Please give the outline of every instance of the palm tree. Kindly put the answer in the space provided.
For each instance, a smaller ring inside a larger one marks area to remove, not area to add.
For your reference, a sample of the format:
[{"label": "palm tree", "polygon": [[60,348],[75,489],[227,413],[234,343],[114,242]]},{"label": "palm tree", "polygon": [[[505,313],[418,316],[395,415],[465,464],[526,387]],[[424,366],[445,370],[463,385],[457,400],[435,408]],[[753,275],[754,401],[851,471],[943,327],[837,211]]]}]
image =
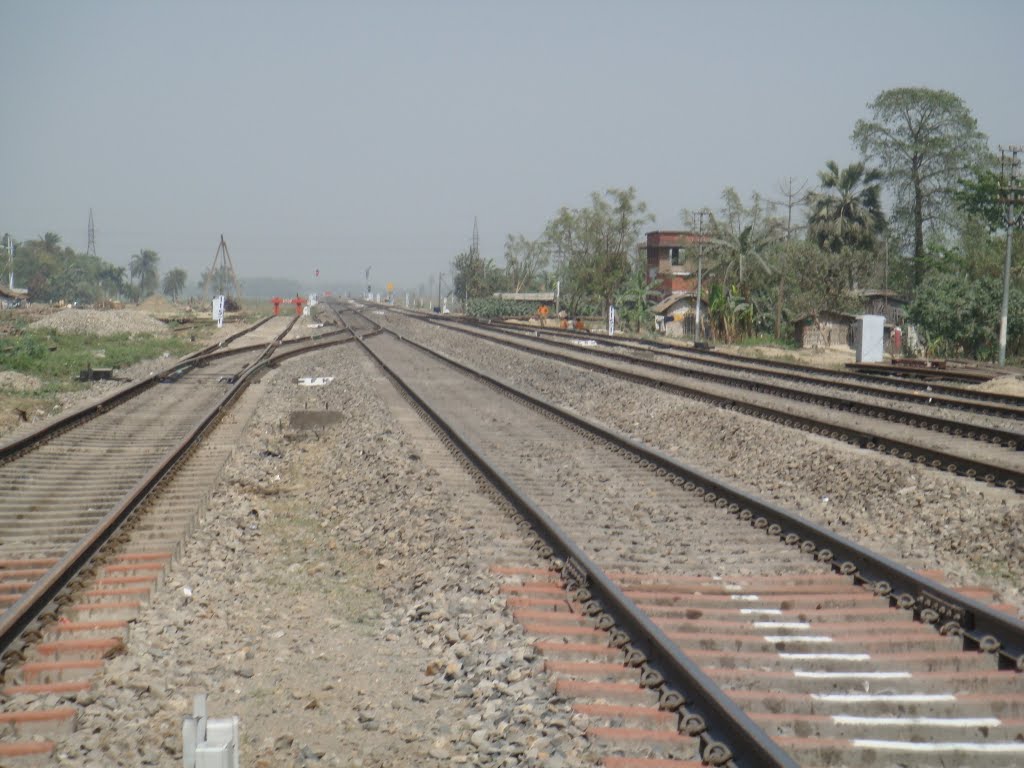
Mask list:
[{"label": "palm tree", "polygon": [[108,296],[120,297],[123,294],[125,286],[126,268],[107,264],[100,268],[98,276],[100,284]]},{"label": "palm tree", "polygon": [[55,254],[55,255],[60,253],[61,235],[51,232],[47,232],[37,239],[42,249],[48,253]]},{"label": "palm tree", "polygon": [[856,162],[841,170],[835,161],[826,162],[826,169],[818,173],[821,186],[821,190],[808,196],[811,208],[810,221],[810,232],[819,246],[834,253],[840,252],[843,247],[866,250],[870,250],[874,245],[877,237],[884,229],[886,224],[880,201],[881,170],[867,168],[864,162]]},{"label": "palm tree", "polygon": [[139,294],[142,299],[155,292],[159,283],[159,275],[158,270],[159,256],[155,251],[144,249],[131,256],[130,265],[130,274],[132,278],[139,277]]},{"label": "palm tree", "polygon": [[162,287],[163,293],[167,295],[176,303],[179,295],[184,289],[187,279],[187,273],[182,268],[175,268],[165,273],[162,283]]}]

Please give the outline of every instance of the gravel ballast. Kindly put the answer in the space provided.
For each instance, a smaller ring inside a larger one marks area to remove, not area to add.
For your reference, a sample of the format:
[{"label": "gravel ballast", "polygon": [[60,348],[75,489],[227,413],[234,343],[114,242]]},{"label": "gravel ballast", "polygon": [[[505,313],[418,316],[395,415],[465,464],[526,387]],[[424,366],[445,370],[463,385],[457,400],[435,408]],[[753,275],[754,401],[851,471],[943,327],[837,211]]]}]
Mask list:
[{"label": "gravel ballast", "polygon": [[[207,692],[211,716],[241,716],[244,764],[254,766],[581,766],[598,764],[585,732],[587,722],[554,693],[540,660],[504,605],[497,579],[488,570],[498,538],[480,512],[491,504],[467,478],[430,455],[433,436],[397,418],[390,386],[353,343],[284,364],[267,375],[267,394],[212,494],[200,525],[151,603],[134,623],[124,652],[110,660],[91,691],[78,697],[78,728],[59,745],[55,764],[77,768],[181,765],[181,718],[190,712],[193,694]],[[943,569],[959,582],[992,584],[1020,606],[1024,505],[1011,493],[727,411],[389,315],[386,324],[464,362],[613,427],[897,558]],[[299,387],[299,377],[334,376],[326,387]],[[29,706],[53,706],[41,698]]]},{"label": "gravel ballast", "polygon": [[627,433],[680,459],[827,526],[846,536],[914,566],[945,571],[954,583],[995,587],[1003,599],[1024,609],[1024,546],[1024,505],[1019,494],[934,470],[731,411],[711,407],[690,400],[468,337],[418,320],[389,313],[386,325],[462,362]]},{"label": "gravel ballast", "polygon": [[[210,499],[207,516],[159,592],[134,625],[125,653],[109,662],[93,693],[82,695],[78,730],[60,745],[58,764],[66,766],[180,766],[181,724],[195,693],[208,692],[210,716],[240,715],[243,736],[243,763],[252,766],[595,765],[585,733],[586,721],[555,696],[530,643],[508,611],[488,566],[493,536],[476,526],[481,505],[491,505],[464,476],[457,477],[424,454],[425,438],[403,430],[374,388],[390,386],[352,345],[284,364],[267,382],[267,394]],[[298,376],[335,376],[327,387],[298,387]],[[309,413],[326,410],[344,416],[321,425]]]}]

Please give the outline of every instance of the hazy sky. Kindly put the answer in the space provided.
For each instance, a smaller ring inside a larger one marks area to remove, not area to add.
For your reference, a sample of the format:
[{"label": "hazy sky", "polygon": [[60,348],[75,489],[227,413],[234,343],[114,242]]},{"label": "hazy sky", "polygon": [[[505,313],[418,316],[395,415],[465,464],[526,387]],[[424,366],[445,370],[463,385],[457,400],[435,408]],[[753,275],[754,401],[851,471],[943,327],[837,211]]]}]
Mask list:
[{"label": "hazy sky", "polygon": [[857,158],[848,136],[869,101],[886,88],[919,85],[950,90],[963,97],[993,145],[1024,142],[1024,97],[1021,93],[1023,2],[557,2],[427,2],[193,2],[0,0],[0,229],[24,240],[52,229],[74,248],[85,250],[89,207],[94,210],[98,255],[121,266],[141,247],[158,251],[162,270],[181,265],[193,281],[212,261],[221,232],[227,239],[236,268],[243,276],[278,275],[311,280],[317,268],[321,287],[359,283],[367,266],[376,285],[418,286],[470,243],[474,216],[478,217],[482,253],[500,263],[507,233],[536,237],[559,206],[584,206],[591,191],[634,185],[662,228],[681,228],[680,209],[717,205],[724,186],[776,196],[781,179],[812,180],[829,158],[844,164]]}]

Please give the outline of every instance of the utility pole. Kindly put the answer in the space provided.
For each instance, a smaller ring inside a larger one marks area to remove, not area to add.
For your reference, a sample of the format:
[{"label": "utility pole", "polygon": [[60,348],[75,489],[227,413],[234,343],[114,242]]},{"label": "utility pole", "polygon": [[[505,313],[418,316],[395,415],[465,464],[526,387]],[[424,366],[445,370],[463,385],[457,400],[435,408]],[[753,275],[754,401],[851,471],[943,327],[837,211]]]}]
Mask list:
[{"label": "utility pole", "polygon": [[[1001,178],[1000,201],[1006,205],[1006,253],[1003,274],[1003,292],[1000,318],[998,363],[1001,367],[1005,365],[1011,261],[1012,255],[1012,237],[1014,228],[1021,228],[1024,215],[1020,212],[1024,204],[1024,186],[1021,186],[1017,177],[1017,170],[1020,164],[1018,154],[1024,151],[1024,147],[1012,145],[1006,148],[1000,147],[1001,161]],[[1019,213],[1014,215],[1015,205]]]},{"label": "utility pole", "polygon": [[698,270],[697,291],[695,299],[695,318],[694,341],[695,345],[701,340],[701,311],[702,289],[702,266],[704,245],[703,226],[704,217],[710,215],[710,211],[706,208],[703,208],[695,214],[698,219]]},{"label": "utility pole", "polygon": [[[780,182],[779,191],[786,200],[780,204],[785,206],[787,210],[786,237],[786,243],[791,242],[793,231],[792,216],[794,207],[803,202],[806,198],[804,191],[807,186],[807,181],[802,182],[798,189],[794,190],[794,178],[789,176],[785,188]],[[779,281],[775,320],[775,335],[777,339],[781,338],[782,330],[782,309],[784,301],[784,283],[785,275],[784,270],[779,269]]]},{"label": "utility pole", "polygon": [[14,242],[12,237],[8,234],[6,237],[6,248],[8,252],[9,289],[13,292],[14,288]]},{"label": "utility pole", "polygon": [[886,233],[885,248],[884,273],[883,314],[888,318],[888,295],[889,273],[889,237]]},{"label": "utility pole", "polygon": [[[485,285],[483,264],[480,255],[478,221],[475,215],[474,220],[471,244],[470,248],[469,271],[464,277],[464,297],[465,301],[464,312],[468,313],[468,305],[470,294],[470,285],[473,276],[479,274],[481,280],[480,285]],[[453,264],[450,269],[453,281],[453,291],[456,272]]]}]

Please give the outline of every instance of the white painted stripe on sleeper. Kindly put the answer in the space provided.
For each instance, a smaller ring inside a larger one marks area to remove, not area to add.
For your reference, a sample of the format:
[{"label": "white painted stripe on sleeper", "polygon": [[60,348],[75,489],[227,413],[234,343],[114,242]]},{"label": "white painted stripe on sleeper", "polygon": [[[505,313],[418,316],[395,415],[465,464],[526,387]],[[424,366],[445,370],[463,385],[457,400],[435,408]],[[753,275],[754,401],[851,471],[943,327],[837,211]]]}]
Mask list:
[{"label": "white painted stripe on sleeper", "polygon": [[960,752],[1011,754],[1019,753],[1024,754],[1024,742],[917,742],[861,739],[855,739],[850,741],[853,747],[858,748],[927,753],[937,753]]},{"label": "white painted stripe on sleeper", "polygon": [[825,679],[871,679],[875,680],[906,679],[912,678],[912,673],[908,671],[846,671],[840,672],[808,670],[793,670],[794,677],[802,678]]},{"label": "white painted stripe on sleeper", "polygon": [[916,726],[949,727],[954,728],[997,727],[1001,725],[1001,720],[994,717],[955,718],[925,717],[907,717],[895,716],[887,717],[875,716],[833,715],[832,719],[834,723],[842,725],[885,726]]},{"label": "white painted stripe on sleeper", "polygon": [[816,700],[845,703],[927,703],[956,702],[956,696],[951,693],[904,693],[882,694],[848,693],[823,694],[811,693],[811,698]]},{"label": "white painted stripe on sleeper", "polygon": [[871,658],[870,654],[864,653],[795,653],[779,652],[778,657],[789,660],[819,660],[826,661],[830,660],[839,661],[869,661]]}]

